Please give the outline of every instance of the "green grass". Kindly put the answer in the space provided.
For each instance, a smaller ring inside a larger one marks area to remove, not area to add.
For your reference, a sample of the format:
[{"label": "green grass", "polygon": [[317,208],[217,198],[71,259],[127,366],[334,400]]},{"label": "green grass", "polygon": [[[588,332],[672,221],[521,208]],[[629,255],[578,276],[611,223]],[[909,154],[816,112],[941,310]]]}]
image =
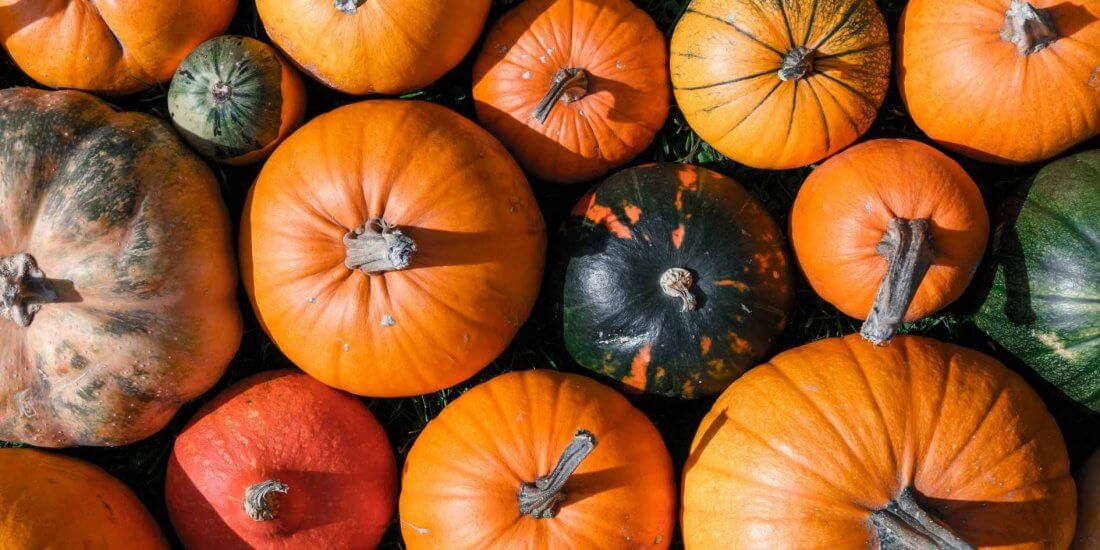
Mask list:
[{"label": "green grass", "polygon": [[[258,327],[242,294],[240,303],[246,312],[246,330],[240,351],[219,384],[199,400],[184,407],[168,427],[145,441],[117,449],[72,449],[63,452],[97,463],[132,487],[173,539],[162,496],[165,466],[175,436],[199,406],[233,382],[263,370],[293,367]],[[364,400],[386,428],[400,463],[424,425],[453,399],[472,386],[505,371],[532,368],[579,370],[555,339],[551,306],[544,292],[532,316],[504,354],[466,384],[434,394],[406,399]],[[990,353],[1024,375],[1042,395],[1062,427],[1075,465],[1100,443],[1100,419],[1061,398],[1059,393],[1001,350],[966,320],[977,297],[968,295],[942,313],[905,327],[905,332],[920,333]],[[663,129],[638,162],[655,160],[698,163],[732,176],[747,187],[785,227],[797,189],[811,168],[778,172],[750,169],[727,160],[693,134],[674,108]],[[817,339],[855,332],[859,324],[819,299],[802,279],[798,280],[795,311],[775,351],[797,346]],[[646,396],[630,396],[637,406],[648,414],[662,432],[678,467],[683,463],[696,426],[712,402],[708,400],[685,402]],[[480,49],[480,42],[462,64],[431,86],[401,97],[440,103],[474,120],[470,90],[472,60]],[[1008,191],[1034,171],[1036,166],[998,167],[954,156],[980,185],[991,212]],[[864,138],[903,137],[928,141],[908,116],[895,88],[891,88],[875,123]],[[549,228],[556,228],[571,205],[590,185],[566,187],[531,181]],[[258,168],[216,167],[229,210],[239,217],[247,189]],[[668,35],[687,5],[687,0],[636,0]],[[358,100],[308,81],[309,117]],[[167,113],[163,86],[113,103],[120,108],[147,112],[163,118]],[[266,39],[251,0],[244,0],[229,32]],[[0,87],[34,84],[0,53]],[[879,0],[893,37],[903,0]],[[382,543],[384,548],[402,548],[396,520]],[[496,0],[488,24],[492,25],[515,1]],[[1098,148],[1098,139],[1077,149]]]}]

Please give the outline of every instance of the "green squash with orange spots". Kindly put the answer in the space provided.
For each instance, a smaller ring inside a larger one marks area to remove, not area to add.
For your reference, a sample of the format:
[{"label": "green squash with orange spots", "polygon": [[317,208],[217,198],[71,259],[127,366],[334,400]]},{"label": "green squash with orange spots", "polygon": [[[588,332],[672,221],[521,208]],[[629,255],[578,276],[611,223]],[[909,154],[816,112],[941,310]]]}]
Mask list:
[{"label": "green squash with orange spots", "polygon": [[559,267],[563,337],[567,350],[579,364],[641,390],[668,396],[694,399],[718,393],[765,356],[773,340],[783,330],[792,302],[791,274],[781,231],[763,207],[741,185],[718,173],[691,165],[658,164],[633,168],[614,174],[581,199],[563,226],[564,238]]}]

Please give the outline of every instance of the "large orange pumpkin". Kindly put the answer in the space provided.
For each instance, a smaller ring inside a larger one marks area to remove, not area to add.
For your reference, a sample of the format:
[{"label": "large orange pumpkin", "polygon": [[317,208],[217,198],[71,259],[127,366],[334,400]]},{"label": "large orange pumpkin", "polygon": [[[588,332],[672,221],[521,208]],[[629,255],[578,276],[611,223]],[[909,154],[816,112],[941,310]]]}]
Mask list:
[{"label": "large orange pumpkin", "polygon": [[19,67],[33,79],[46,86],[87,90],[108,95],[119,95],[139,91],[170,79],[180,62],[200,43],[225,31],[236,10],[238,0],[0,0],[0,42]]},{"label": "large orange pumpkin", "polygon": [[122,483],[97,467],[76,459],[35,450],[6,448],[0,450],[0,548],[7,550],[36,550],[48,548],[66,549],[75,548],[110,550],[153,550],[167,547],[156,524],[137,497]]},{"label": "large orange pumpkin", "polygon": [[984,161],[1004,163],[1028,163],[1044,160],[1100,133],[1100,2],[1093,0],[953,0],[911,0],[907,5],[898,29],[898,85],[912,118],[925,133],[946,147]]},{"label": "large orange pumpkin", "polygon": [[1073,547],[1077,550],[1093,550],[1100,549],[1100,450],[1096,450],[1083,466],[1078,479],[1079,499],[1078,522]]},{"label": "large orange pumpkin", "polygon": [[279,146],[263,168],[245,206],[241,232],[241,263],[245,284],[261,322],[280,349],[303,370],[330,385],[363,395],[402,396],[426,393],[456,384],[480,370],[504,349],[529,314],[539,287],[545,258],[545,226],[524,175],[499,142],[475,124],[442,107],[424,102],[380,100],[348,105],[312,120]]},{"label": "large orange pumpkin", "polygon": [[258,548],[305,549],[371,547],[377,544],[391,518],[396,494],[396,467],[386,434],[367,408],[359,400],[328,387],[300,372],[288,370],[264,373],[241,381],[204,407],[177,438],[168,467],[165,493],[172,523],[186,547],[215,549]]},{"label": "large orange pumpkin", "polygon": [[412,90],[429,84],[457,65],[472,47],[482,29],[491,4],[491,0],[256,0],[256,8],[270,37],[303,71],[331,87],[352,94],[384,93],[391,94]]},{"label": "large orange pumpkin", "polygon": [[1019,548],[1065,548],[1073,535],[1076,501],[1067,455],[1058,427],[1040,399],[1021,378],[987,355],[922,337],[899,336],[889,348],[877,348],[854,335],[818,341],[783,353],[734,382],[715,404],[698,429],[685,469],[682,520],[687,549],[722,548],[736,540],[739,548],[875,548],[934,548],[954,550],[976,547]]},{"label": "large orange pumpkin", "polygon": [[783,169],[804,166],[838,152],[856,140],[870,126],[883,99],[889,79],[891,57],[887,29],[874,0],[784,0],[764,2],[757,0],[693,0],[677,25],[671,41],[671,74],[676,99],[688,123],[704,140],[735,161],[758,168]]},{"label": "large orange pumpkin", "polygon": [[866,320],[860,333],[877,344],[888,342],[902,322],[923,318],[956,300],[968,285],[984,252],[989,230],[988,216],[977,185],[955,161],[929,146],[910,140],[883,139],[862,143],[830,159],[810,174],[798,193],[791,214],[791,238],[796,257],[810,284],[818,294],[849,316]]},{"label": "large orange pumpkin", "polygon": [[473,95],[480,121],[512,150],[522,165],[540,178],[565,184],[599,177],[630,160],[648,146],[666,118],[670,99],[664,38],[650,17],[628,0],[527,0],[505,15],[486,38],[485,47],[475,64]]},{"label": "large orange pumpkin", "polygon": [[402,534],[409,550],[445,548],[569,548],[610,549],[668,548],[674,525],[676,495],[671,460],[659,433],[646,417],[615,391],[586,377],[544,370],[505,373],[469,391],[447,407],[421,432],[405,462],[399,508]]}]

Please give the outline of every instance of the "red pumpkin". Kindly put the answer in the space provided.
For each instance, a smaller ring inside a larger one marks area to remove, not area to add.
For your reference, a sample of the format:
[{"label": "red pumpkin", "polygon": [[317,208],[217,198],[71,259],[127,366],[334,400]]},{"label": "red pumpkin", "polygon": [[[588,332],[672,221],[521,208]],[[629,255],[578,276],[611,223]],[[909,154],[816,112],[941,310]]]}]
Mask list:
[{"label": "red pumpkin", "polygon": [[300,372],[286,370],[260,374],[238,383],[203,408],[177,438],[167,471],[166,498],[173,525],[186,547],[215,549],[258,548],[304,549],[373,547],[380,539],[393,513],[397,467],[386,435],[369,410],[357,399],[328,387]]}]

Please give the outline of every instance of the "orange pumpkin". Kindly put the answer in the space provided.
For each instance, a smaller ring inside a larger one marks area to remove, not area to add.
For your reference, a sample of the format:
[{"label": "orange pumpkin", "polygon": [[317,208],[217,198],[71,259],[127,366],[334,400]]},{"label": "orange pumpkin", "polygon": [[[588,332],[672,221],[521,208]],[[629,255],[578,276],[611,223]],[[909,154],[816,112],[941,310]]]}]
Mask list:
[{"label": "orange pumpkin", "polygon": [[923,318],[956,300],[969,284],[986,247],[990,223],[978,187],[957,163],[931,147],[911,140],[881,139],[862,143],[832,158],[813,171],[798,192],[790,217],[792,243],[798,262],[816,292],[847,315],[866,320],[860,334],[878,345],[888,342],[902,322]]},{"label": "orange pumpkin", "polygon": [[169,80],[182,60],[199,44],[225,31],[236,10],[238,0],[0,0],[0,42],[19,67],[32,78],[45,86],[86,90],[109,95],[120,95],[136,92]]},{"label": "orange pumpkin", "polygon": [[330,87],[351,94],[400,93],[428,85],[456,66],[469,51],[480,34],[491,4],[491,0],[256,0],[257,11],[270,38],[303,71]]},{"label": "orange pumpkin", "polygon": [[362,395],[403,396],[426,393],[456,384],[480,370],[504,349],[529,314],[539,287],[545,258],[545,227],[525,176],[498,141],[470,121],[442,107],[424,102],[380,100],[348,105],[312,120],[279,146],[263,168],[245,206],[241,232],[241,266],[246,288],[261,322],[279,348],[303,370],[330,385]]},{"label": "orange pumpkin", "polygon": [[527,0],[505,15],[487,37],[484,48],[475,65],[473,95],[480,121],[509,147],[523,166],[542,179],[565,184],[596,178],[629,161],[649,145],[666,118],[669,105],[667,62],[664,38],[650,17],[628,0]]},{"label": "orange pumpkin", "polygon": [[696,435],[685,469],[682,520],[686,548],[724,548],[733,540],[742,548],[875,548],[1021,548],[1065,548],[1073,535],[1076,502],[1066,450],[1057,426],[1040,399],[1021,378],[987,355],[927,338],[899,336],[889,348],[877,348],[854,335],[819,341],[788,351],[749,371],[727,389],[704,419]]},{"label": "orange pumpkin", "polygon": [[1082,468],[1078,479],[1079,499],[1078,521],[1073,548],[1079,550],[1095,550],[1100,548],[1100,450],[1094,452]]},{"label": "orange pumpkin", "polygon": [[0,450],[0,548],[7,550],[36,550],[46,548],[66,549],[71,548],[134,550],[152,550],[167,547],[156,524],[137,497],[122,483],[97,467],[76,459],[35,450],[6,448]]},{"label": "orange pumpkin", "polygon": [[946,147],[983,161],[1003,163],[1027,163],[1045,160],[1100,133],[1100,2],[1089,0],[1064,2],[1060,0],[911,0],[900,20],[898,35],[898,86],[914,121],[930,137]]},{"label": "orange pumpkin", "polygon": [[676,99],[690,127],[718,151],[738,162],[759,168],[782,169],[805,166],[835,153],[853,143],[871,124],[887,90],[891,58],[887,28],[874,0],[755,1],[693,0],[677,25],[671,40],[671,73]]},{"label": "orange pumpkin", "polygon": [[647,418],[617,392],[588,378],[544,369],[506,373],[472,389],[447,407],[419,435],[405,462],[399,506],[403,539],[410,550],[444,548],[596,548],[607,549],[668,548],[673,530],[676,498],[671,459],[659,433]]}]

